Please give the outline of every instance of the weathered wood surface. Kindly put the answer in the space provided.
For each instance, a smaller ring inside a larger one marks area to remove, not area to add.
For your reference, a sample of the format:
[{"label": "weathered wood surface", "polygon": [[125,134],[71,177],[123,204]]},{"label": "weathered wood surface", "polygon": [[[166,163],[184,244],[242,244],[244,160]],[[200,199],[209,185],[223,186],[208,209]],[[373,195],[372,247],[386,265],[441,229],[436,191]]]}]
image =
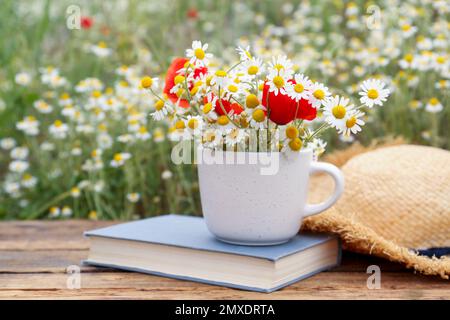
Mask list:
[{"label": "weathered wood surface", "polygon": [[[449,282],[436,277],[428,277],[416,274],[399,265],[375,258],[349,253],[344,253],[342,264],[339,268],[313,276],[274,293],[268,294],[249,292],[185,281],[176,280],[136,273],[118,271],[110,269],[81,266],[81,289],[67,289],[68,275],[65,271],[69,265],[80,265],[80,261],[86,258],[89,242],[81,236],[83,231],[111,224],[113,222],[79,221],[64,221],[0,222],[0,299],[93,299],[97,298],[120,299],[124,298],[145,299],[382,299],[450,299],[450,287]],[[371,290],[367,288],[367,267],[374,264],[381,267],[381,289]]]}]

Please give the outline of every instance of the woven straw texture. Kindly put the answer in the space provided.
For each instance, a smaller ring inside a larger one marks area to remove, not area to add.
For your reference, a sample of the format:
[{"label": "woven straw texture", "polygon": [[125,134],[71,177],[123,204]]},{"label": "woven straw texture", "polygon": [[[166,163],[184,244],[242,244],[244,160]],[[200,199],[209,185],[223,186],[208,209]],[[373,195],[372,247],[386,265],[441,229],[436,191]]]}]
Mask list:
[{"label": "woven straw texture", "polygon": [[[447,280],[450,273],[450,258],[446,257],[438,259],[417,255],[412,249],[436,247],[450,247],[450,152],[436,148],[411,145],[399,145],[386,147],[365,149],[359,146],[333,155],[326,160],[340,166],[344,174],[346,182],[344,194],[334,207],[319,215],[305,219],[302,229],[307,230],[336,233],[342,238],[344,248],[352,251],[374,255],[404,264],[407,267],[428,275],[439,275]],[[310,202],[318,202],[331,193],[332,181],[328,176],[320,175],[312,178],[311,183]]]}]

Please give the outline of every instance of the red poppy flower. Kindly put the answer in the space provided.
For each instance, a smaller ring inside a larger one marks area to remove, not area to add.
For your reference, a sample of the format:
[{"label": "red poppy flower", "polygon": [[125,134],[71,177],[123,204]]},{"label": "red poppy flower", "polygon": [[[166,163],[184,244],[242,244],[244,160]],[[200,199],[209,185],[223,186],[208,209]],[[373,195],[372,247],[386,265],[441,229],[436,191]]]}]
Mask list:
[{"label": "red poppy flower", "polygon": [[198,18],[198,12],[196,8],[190,8],[187,12],[186,14],[188,18],[195,20]]},{"label": "red poppy flower", "polygon": [[286,95],[280,93],[276,95],[272,92],[269,93],[269,85],[266,84],[263,90],[262,105],[267,108],[267,101],[268,103],[268,107],[270,110],[269,116],[270,120],[279,125],[284,125],[294,120],[295,118],[300,119],[308,120],[312,120],[316,117],[317,111],[307,100],[301,99],[298,103],[298,110],[297,107],[297,102],[293,99]]},{"label": "red poppy flower", "polygon": [[[243,110],[243,108],[237,103],[232,103],[227,100],[223,99],[221,99],[222,105],[221,107],[219,100],[216,101],[214,110],[219,116],[225,115],[224,111],[223,111],[224,108],[227,114],[231,112],[229,111],[233,111],[233,114],[237,114],[236,115],[240,114]],[[223,109],[222,108],[223,105]]]},{"label": "red poppy flower", "polygon": [[90,29],[94,23],[93,18],[87,16],[83,16],[80,21],[81,27],[84,29]]},{"label": "red poppy flower", "polygon": [[[181,73],[176,72],[183,68],[188,61],[190,61],[186,58],[175,58],[172,62],[167,71],[165,81],[165,85],[163,91],[171,101],[175,103],[179,100],[175,93],[171,93],[170,91],[175,85],[174,78]],[[208,69],[205,67],[199,67],[194,70],[194,78],[197,78],[206,73]],[[182,98],[179,102],[179,106],[185,108],[189,107],[189,102]],[[193,86],[193,82],[188,85],[189,91]]]}]

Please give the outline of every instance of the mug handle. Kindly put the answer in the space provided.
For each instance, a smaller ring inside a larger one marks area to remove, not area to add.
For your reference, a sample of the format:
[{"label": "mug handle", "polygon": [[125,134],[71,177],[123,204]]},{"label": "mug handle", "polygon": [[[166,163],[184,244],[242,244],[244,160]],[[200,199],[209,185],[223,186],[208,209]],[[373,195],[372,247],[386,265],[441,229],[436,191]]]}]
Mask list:
[{"label": "mug handle", "polygon": [[334,180],[335,184],[334,190],[332,195],[328,199],[323,202],[316,204],[307,204],[304,211],[304,217],[311,216],[322,212],[331,207],[339,198],[342,194],[344,189],[344,177],[341,171],[335,166],[331,164],[322,162],[312,162],[310,168],[310,174],[316,172],[324,172],[330,174]]}]

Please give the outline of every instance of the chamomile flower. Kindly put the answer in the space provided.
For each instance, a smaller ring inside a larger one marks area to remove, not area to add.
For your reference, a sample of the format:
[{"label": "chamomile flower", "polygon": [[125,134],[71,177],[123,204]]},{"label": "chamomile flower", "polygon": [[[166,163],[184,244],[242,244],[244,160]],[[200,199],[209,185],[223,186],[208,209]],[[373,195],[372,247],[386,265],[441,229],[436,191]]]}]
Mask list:
[{"label": "chamomile flower", "polygon": [[68,206],[64,206],[61,210],[61,215],[66,218],[71,217],[73,213],[72,209]]},{"label": "chamomile flower", "polygon": [[404,22],[400,24],[401,33],[404,38],[408,38],[414,35],[417,31],[417,27],[413,26],[409,23],[408,22]]},{"label": "chamomile flower", "polygon": [[141,197],[139,193],[135,192],[131,193],[130,193],[126,195],[127,200],[132,203],[136,203],[140,200],[140,196]]},{"label": "chamomile flower", "polygon": [[225,140],[226,145],[230,147],[234,147],[235,145],[242,144],[245,140],[247,136],[247,134],[246,130],[238,128],[231,128],[233,129],[229,129],[226,131]]},{"label": "chamomile flower", "polygon": [[74,198],[79,198],[81,195],[81,191],[79,187],[75,186],[76,187],[72,187],[70,191],[70,195]]},{"label": "chamomile flower", "polygon": [[308,99],[311,104],[313,108],[319,108],[320,106],[325,104],[325,102],[331,94],[328,88],[323,85],[322,83],[315,82],[310,86],[310,90],[311,94]]},{"label": "chamomile flower", "polygon": [[224,141],[223,132],[220,130],[210,129],[206,129],[202,134],[202,143],[204,147],[214,149],[222,149],[223,147]]},{"label": "chamomile flower", "polygon": [[432,113],[437,113],[443,110],[443,106],[439,100],[436,97],[432,97],[428,102],[425,107],[425,111]]},{"label": "chamomile flower", "polygon": [[408,103],[409,108],[413,111],[415,111],[422,107],[422,102],[418,100],[411,100],[409,104]]},{"label": "chamomile flower", "polygon": [[151,134],[150,134],[145,126],[141,126],[135,134],[135,135],[138,140],[145,141],[151,138]]},{"label": "chamomile flower", "polygon": [[29,149],[26,147],[14,147],[16,148],[12,149],[10,155],[12,159],[23,160],[24,160],[28,157],[29,153]]},{"label": "chamomile flower", "polygon": [[64,123],[60,120],[56,120],[53,124],[49,126],[49,132],[54,138],[59,139],[63,139],[67,137],[68,132],[69,128],[67,124]]},{"label": "chamomile flower", "polygon": [[274,71],[275,70],[279,72],[281,72],[282,71],[285,77],[288,78],[292,77],[292,76],[294,72],[293,68],[294,66],[291,60],[288,59],[286,55],[278,55],[280,56],[273,57],[271,63],[269,63],[270,69],[269,67],[270,72]]},{"label": "chamomile flower", "polygon": [[201,116],[193,116],[189,115],[186,120],[186,129],[190,134],[194,136],[198,136],[201,132],[203,129],[203,120]]},{"label": "chamomile flower", "polygon": [[295,74],[294,77],[295,83],[291,86],[288,87],[287,92],[288,96],[295,100],[296,101],[300,101],[298,100],[303,99],[307,100],[311,97],[312,82],[308,77],[303,75],[304,74]]},{"label": "chamomile flower", "polygon": [[11,161],[9,165],[9,169],[11,172],[18,173],[22,173],[26,171],[29,167],[29,163],[27,161],[19,160],[13,160],[15,161]]},{"label": "chamomile flower", "polygon": [[131,154],[129,153],[118,153],[114,154],[113,158],[110,162],[110,165],[113,167],[120,167],[124,165],[127,160],[131,158]]},{"label": "chamomile flower", "polygon": [[166,102],[162,100],[159,100],[154,104],[155,110],[151,115],[154,120],[159,121],[163,120],[168,114],[173,112],[173,108],[171,107],[167,101]]},{"label": "chamomile flower", "polygon": [[31,82],[32,79],[30,74],[26,72],[20,72],[15,75],[15,81],[18,85],[23,86],[28,86]]},{"label": "chamomile flower", "polygon": [[354,110],[350,109],[345,119],[345,121],[342,127],[338,128],[337,128],[340,134],[347,135],[356,134],[362,130],[361,127],[366,123],[361,119],[364,115],[364,113],[358,110]]},{"label": "chamomile flower", "polygon": [[336,95],[336,96],[328,98],[324,103],[324,109],[323,113],[325,120],[330,126],[335,128],[338,130],[345,127],[345,123],[347,119],[349,114],[352,110],[354,106],[349,104],[350,100],[344,97]]},{"label": "chamomile flower", "polygon": [[47,103],[43,100],[38,100],[33,103],[34,108],[40,112],[40,113],[47,114],[52,112],[53,111],[53,107]]},{"label": "chamomile flower", "polygon": [[108,48],[107,44],[105,42],[101,41],[100,42],[94,45],[91,45],[89,48],[90,52],[94,53],[96,56],[101,57],[101,58],[110,56],[112,53],[112,49]]},{"label": "chamomile flower", "polygon": [[250,46],[248,46],[244,48],[240,46],[239,45],[236,49],[240,57],[240,61],[245,61],[250,60],[253,58],[250,52]]},{"label": "chamomile flower", "polygon": [[161,178],[164,180],[168,180],[172,178],[173,174],[170,170],[164,170],[161,174]]},{"label": "chamomile flower", "polygon": [[359,92],[360,98],[361,103],[362,103],[371,109],[375,105],[382,106],[387,99],[390,93],[390,89],[385,89],[385,85],[382,81],[375,79],[370,79],[363,82],[360,87],[362,91]]},{"label": "chamomile flower", "polygon": [[35,136],[39,133],[39,121],[33,116],[27,116],[16,124],[17,129],[24,132],[26,135]]},{"label": "chamomile flower", "polygon": [[267,77],[267,83],[269,86],[269,92],[273,92],[276,97],[280,92],[280,94],[285,95],[287,94],[286,89],[288,87],[292,85],[289,81],[288,83],[289,78],[289,74],[287,73],[286,72],[284,68],[282,68],[278,70],[276,69],[272,69]]},{"label": "chamomile flower", "polygon": [[56,218],[60,216],[61,215],[61,211],[59,207],[54,206],[49,209],[49,217],[52,218]]},{"label": "chamomile flower", "polygon": [[17,145],[16,141],[13,138],[7,137],[0,140],[0,147],[5,150],[9,150],[13,148]]},{"label": "chamomile flower", "polygon": [[220,69],[215,72],[210,81],[211,86],[215,86],[223,88],[227,82],[228,81],[229,81],[228,75],[226,71]]},{"label": "chamomile flower", "polygon": [[256,76],[264,72],[264,64],[261,58],[251,58],[246,60],[245,60],[240,68],[241,72],[252,77]]},{"label": "chamomile flower", "polygon": [[22,180],[21,182],[22,186],[29,189],[35,187],[37,183],[37,178],[32,176],[31,174],[27,173],[26,173],[22,176]]},{"label": "chamomile flower", "polygon": [[210,59],[214,56],[210,53],[205,52],[208,48],[208,44],[206,44],[206,43],[202,45],[201,41],[193,41],[192,44],[192,48],[186,50],[186,57],[190,59],[190,63],[195,65],[206,66],[209,64],[209,59]]},{"label": "chamomile flower", "polygon": [[251,127],[257,129],[264,129],[266,126],[266,115],[264,111],[264,110],[257,108],[253,113],[251,117],[250,124]]},{"label": "chamomile flower", "polygon": [[140,84],[142,88],[146,89],[150,89],[155,90],[158,88],[159,84],[159,79],[155,77],[146,76],[142,78]]},{"label": "chamomile flower", "polygon": [[310,143],[308,143],[307,147],[311,148],[313,151],[314,160],[317,160],[325,151],[325,147],[326,149],[327,142],[323,140],[318,138],[314,138]]}]

